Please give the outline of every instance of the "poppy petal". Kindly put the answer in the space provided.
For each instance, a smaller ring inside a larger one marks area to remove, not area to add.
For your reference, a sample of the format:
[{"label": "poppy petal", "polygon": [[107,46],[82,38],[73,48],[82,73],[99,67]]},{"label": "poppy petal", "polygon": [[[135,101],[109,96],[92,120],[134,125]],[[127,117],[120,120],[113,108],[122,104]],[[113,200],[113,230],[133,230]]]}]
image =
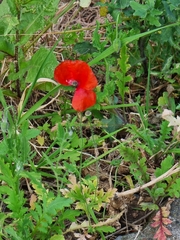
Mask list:
[{"label": "poppy petal", "polygon": [[96,103],[96,96],[95,92],[91,91],[93,90],[88,90],[80,88],[77,88],[74,94],[72,102],[72,105],[75,110],[81,112],[85,111],[86,109],[92,106]]},{"label": "poppy petal", "polygon": [[66,60],[60,64],[55,68],[54,75],[54,79],[58,82],[63,85],[74,85],[72,84],[74,81],[77,82],[79,88],[83,88],[87,90],[91,90],[95,88],[98,84],[97,79],[89,65],[85,62],[80,60],[71,61],[73,60]]}]

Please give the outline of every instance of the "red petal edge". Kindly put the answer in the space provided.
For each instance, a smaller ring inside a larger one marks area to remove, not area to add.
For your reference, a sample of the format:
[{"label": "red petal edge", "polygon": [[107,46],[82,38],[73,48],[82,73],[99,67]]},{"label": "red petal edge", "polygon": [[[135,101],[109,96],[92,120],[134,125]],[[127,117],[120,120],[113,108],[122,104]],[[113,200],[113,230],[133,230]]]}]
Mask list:
[{"label": "red petal edge", "polygon": [[71,61],[73,60],[65,60],[65,61],[61,63],[55,68],[54,75],[54,79],[58,82],[63,85],[71,85],[69,81],[70,81],[74,80],[78,82],[78,88],[82,88],[88,90],[93,90],[98,84],[97,79],[89,65],[85,62],[80,60]]},{"label": "red petal edge", "polygon": [[82,112],[86,110],[88,108],[94,105],[95,105],[96,101],[96,96],[95,92],[94,92],[91,90],[86,90],[81,88],[77,88],[73,97],[72,104],[73,108],[77,111]]}]

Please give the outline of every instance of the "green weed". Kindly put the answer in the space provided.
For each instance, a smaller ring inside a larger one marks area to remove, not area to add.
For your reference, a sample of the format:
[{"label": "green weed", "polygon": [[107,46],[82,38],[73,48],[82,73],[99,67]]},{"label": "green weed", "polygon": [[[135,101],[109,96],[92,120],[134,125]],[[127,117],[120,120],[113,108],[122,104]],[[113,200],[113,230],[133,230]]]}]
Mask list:
[{"label": "green weed", "polygon": [[[179,17],[180,1],[123,1],[101,1],[98,5],[104,9],[104,16],[108,13],[112,16],[113,21],[106,19],[102,25],[98,20],[95,25],[84,29],[80,24],[71,26],[70,22],[66,24],[64,30],[54,39],[49,47],[39,43],[40,38],[49,31],[60,18],[77,8],[73,20],[83,9],[76,5],[75,0],[71,1],[58,10],[59,0],[48,1],[2,0],[0,12],[0,57],[1,61],[0,122],[0,202],[0,239],[51,239],[65,239],[69,236],[84,239],[89,236],[104,239],[108,233],[112,234],[117,230],[125,209],[120,203],[129,204],[124,196],[139,193],[142,197],[134,207],[145,211],[161,209],[159,203],[165,197],[180,197],[179,183],[179,106],[179,68],[180,60],[178,55],[180,26]],[[54,69],[58,65],[59,55],[66,60],[74,60],[78,59],[88,62],[96,75],[99,84],[95,91],[97,98],[96,104],[84,113],[75,112],[72,108],[70,100],[73,87],[58,85],[53,79]],[[176,114],[175,122],[162,120],[161,114],[166,107]],[[91,31],[91,39],[86,38],[86,30]],[[61,39],[62,44],[60,49],[58,44]],[[148,197],[148,204],[144,195]]]}]

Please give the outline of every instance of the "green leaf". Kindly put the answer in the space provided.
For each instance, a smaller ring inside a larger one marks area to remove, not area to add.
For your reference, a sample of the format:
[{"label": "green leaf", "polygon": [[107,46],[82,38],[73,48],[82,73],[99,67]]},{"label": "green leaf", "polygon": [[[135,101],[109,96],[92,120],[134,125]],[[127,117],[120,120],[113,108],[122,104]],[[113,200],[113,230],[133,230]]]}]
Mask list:
[{"label": "green leaf", "polygon": [[14,56],[15,52],[15,48],[14,44],[12,44],[6,40],[2,37],[0,37],[0,51],[7,54],[11,56]]},{"label": "green leaf", "polygon": [[12,212],[12,216],[13,218],[17,218],[17,219],[22,217],[25,213],[27,210],[27,208],[23,207],[26,201],[23,197],[24,193],[23,191],[18,191],[18,192],[17,194],[15,189],[13,189],[9,195],[4,201],[7,205],[7,206]]},{"label": "green leaf", "polygon": [[174,197],[179,198],[180,196],[180,187],[179,189],[180,183],[180,178],[176,179],[175,183],[171,184],[170,189],[168,189],[168,194],[171,196],[169,197]]},{"label": "green leaf", "polygon": [[164,196],[165,194],[165,189],[162,185],[162,187],[157,187],[154,192],[154,196],[156,196],[156,198],[161,197],[159,196]]},{"label": "green leaf", "polygon": [[75,217],[78,217],[82,212],[78,210],[66,209],[68,210],[66,210],[60,215],[60,219],[61,221],[64,220],[68,220],[72,222],[75,222],[77,218]]},{"label": "green leaf", "polygon": [[125,9],[125,8],[129,7],[131,0],[122,0],[124,1],[119,1],[119,4],[117,0],[116,3],[117,5],[118,3],[118,5],[121,9]]},{"label": "green leaf", "polygon": [[[11,189],[12,185],[11,187],[7,186],[0,186],[0,194],[3,194],[10,195],[12,191],[12,187]],[[3,177],[0,176],[0,179],[3,180]]]},{"label": "green leaf", "polygon": [[119,52],[119,51],[121,47],[121,43],[120,39],[115,39],[113,42],[113,46],[115,51],[118,52]]},{"label": "green leaf", "polygon": [[145,18],[147,16],[147,12],[149,8],[149,6],[140,4],[134,1],[132,1],[131,0],[130,5],[135,12],[133,14],[134,16],[138,16],[142,18]]},{"label": "green leaf", "polygon": [[159,21],[159,17],[157,17],[157,16],[162,14],[163,12],[164,11],[160,11],[156,9],[152,9],[148,15],[146,19],[149,23],[151,25],[155,25],[153,26],[160,27],[161,25],[161,23]]},{"label": "green leaf", "polygon": [[34,129],[28,129],[26,133],[26,136],[27,140],[33,139],[33,138],[37,137],[40,133],[41,131],[38,129],[32,128]]},{"label": "green leaf", "polygon": [[59,197],[59,196],[55,198],[56,199],[52,201],[47,207],[46,211],[50,214],[51,214],[55,215],[57,211],[58,210],[62,210],[66,207],[69,207],[73,202],[73,200],[71,199],[65,198],[63,197]]},{"label": "green leaf", "polygon": [[6,141],[7,140],[3,140],[0,144],[0,156],[4,156],[8,153],[9,149],[9,147]]},{"label": "green leaf", "polygon": [[[14,30],[19,23],[18,19],[16,18],[18,17],[8,16],[10,15],[6,15],[2,17],[4,18],[0,20],[2,25],[4,29],[3,35],[5,36],[13,30]],[[2,28],[1,26],[1,30],[2,32]]]},{"label": "green leaf", "polygon": [[10,10],[10,8],[8,4],[8,0],[4,0],[0,2],[2,3],[1,4],[0,7],[1,5],[0,10],[0,17],[2,17],[3,16],[11,13]]},{"label": "green leaf", "polygon": [[45,0],[41,1],[33,0],[35,1],[27,1],[27,3],[24,3],[25,7],[23,7],[27,10],[22,11],[20,24],[19,28],[22,34],[26,34],[21,36],[19,43],[22,47],[22,45],[27,43],[32,37],[33,33],[35,33],[39,30],[45,28],[46,24],[50,22],[51,22],[52,18],[55,14],[56,10],[57,10],[59,1],[58,0],[44,1]]},{"label": "green leaf", "polygon": [[51,237],[50,240],[65,240],[64,236],[62,235],[55,235]]},{"label": "green leaf", "polygon": [[[121,40],[122,45],[125,45],[131,42],[139,39],[139,38],[147,36],[161,30],[172,27],[177,26],[180,24],[179,22],[178,22],[171,24],[158,28],[148,31],[138,34],[137,34],[130,36],[127,37],[127,35],[123,38]],[[91,66],[97,63],[101,60],[107,57],[113,53],[115,52],[113,45],[110,46],[110,47],[105,50],[100,54],[99,53],[94,59],[89,62],[89,66]]]},{"label": "green leaf", "polygon": [[55,54],[49,50],[44,48],[40,48],[33,56],[29,61],[28,63],[31,67],[31,68],[28,72],[26,79],[26,82],[31,83],[33,82],[37,75],[37,74],[41,67],[44,62],[44,61],[48,54],[49,54],[48,58],[43,67],[38,77],[41,78],[41,77],[52,78],[54,74],[54,70],[55,68],[58,64]]},{"label": "green leaf", "polygon": [[17,9],[16,0],[6,0],[8,4],[10,11],[12,15],[17,16]]},{"label": "green leaf", "polygon": [[155,176],[158,177],[165,173],[166,172],[172,167],[174,162],[174,158],[170,155],[168,155],[161,163],[161,168],[156,168],[155,172]]},{"label": "green leaf", "polygon": [[96,49],[100,51],[103,50],[104,50],[104,48],[107,43],[106,41],[102,41],[101,38],[100,34],[99,33],[100,24],[97,20],[96,24],[96,28],[93,33],[93,37],[92,42],[93,40],[93,45]]},{"label": "green leaf", "polygon": [[161,26],[161,24],[157,18],[154,16],[150,15],[146,18],[149,22],[149,24],[154,26],[159,27]]},{"label": "green leaf", "polygon": [[62,159],[68,160],[69,159],[72,161],[76,161],[80,160],[80,157],[81,153],[74,150],[66,152],[62,155]]},{"label": "green leaf", "polygon": [[4,229],[5,233],[6,233],[12,238],[10,239],[19,240],[24,240],[22,238],[18,236],[17,232],[13,229],[14,228],[10,226],[6,226]]},{"label": "green leaf", "polygon": [[165,140],[169,139],[170,137],[171,129],[172,128],[168,127],[169,123],[168,121],[163,121],[161,125],[160,134],[161,134],[159,138],[159,139],[164,145]]},{"label": "green leaf", "polygon": [[95,229],[99,232],[109,233],[113,233],[115,230],[115,228],[110,226],[102,226],[100,227],[96,227]]},{"label": "green leaf", "polygon": [[169,103],[169,97],[168,92],[163,92],[163,96],[159,97],[158,100],[158,106],[163,107],[167,106],[165,107],[167,107]]},{"label": "green leaf", "polygon": [[10,186],[10,187],[14,187],[15,185],[16,178],[12,175],[12,172],[10,168],[10,164],[7,163],[5,164],[3,159],[1,157],[0,162],[0,179],[6,182],[6,184]]},{"label": "green leaf", "polygon": [[75,45],[73,49],[74,51],[80,54],[84,54],[96,52],[97,50],[98,49],[94,47],[90,42],[86,41],[83,42],[82,42],[75,44]]},{"label": "green leaf", "polygon": [[127,47],[124,45],[121,49],[120,54],[120,58],[119,63],[121,72],[125,73],[124,74],[129,70],[130,66],[131,65],[127,63],[129,58],[129,55],[127,53]]},{"label": "green leaf", "polygon": [[155,0],[148,0],[148,4],[151,9],[154,8],[155,2]]},{"label": "green leaf", "polygon": [[175,10],[180,4],[179,0],[168,0],[169,6],[170,4],[170,9],[173,10]]},{"label": "green leaf", "polygon": [[55,93],[56,93],[60,86],[60,85],[56,87],[49,92],[42,98],[31,107],[25,114],[21,116],[19,120],[19,124],[23,123],[27,118],[28,120],[28,116],[29,118],[33,113],[34,112],[45,102],[48,98],[49,97]]},{"label": "green leaf", "polygon": [[64,141],[65,137],[65,131],[63,127],[59,122],[58,125],[57,137],[60,142]]},{"label": "green leaf", "polygon": [[158,210],[159,209],[158,205],[153,203],[147,202],[143,202],[139,204],[141,205],[143,211],[150,210]]},{"label": "green leaf", "polygon": [[112,114],[110,118],[108,119],[103,119],[101,120],[103,125],[105,125],[105,127],[104,127],[108,133],[114,132],[116,130],[122,127],[125,123],[125,122],[122,116],[121,116],[117,114]]}]

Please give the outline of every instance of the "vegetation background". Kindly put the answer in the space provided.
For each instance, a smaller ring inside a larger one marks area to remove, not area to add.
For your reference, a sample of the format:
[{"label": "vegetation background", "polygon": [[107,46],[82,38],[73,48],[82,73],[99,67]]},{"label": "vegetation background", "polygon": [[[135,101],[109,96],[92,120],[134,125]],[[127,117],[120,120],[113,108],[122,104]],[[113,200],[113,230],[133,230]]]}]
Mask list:
[{"label": "vegetation background", "polygon": [[[139,230],[151,221],[152,227],[157,228],[155,239],[161,240],[172,234],[167,227],[170,222],[167,198],[180,198],[180,169],[179,165],[180,121],[179,113],[180,69],[180,0],[127,0],[121,1],[109,0],[93,1],[83,0],[79,1],[39,0],[2,0],[0,6],[0,58],[1,62],[0,85],[0,116],[1,120],[0,143],[0,239],[27,240],[35,239],[39,240],[88,239],[114,239],[118,236]],[[73,87],[63,86],[54,81],[54,70],[63,60],[81,60],[87,62],[98,79],[96,90],[97,103],[85,112],[76,112],[71,105]],[[152,220],[148,217],[155,211],[156,215]]]}]

